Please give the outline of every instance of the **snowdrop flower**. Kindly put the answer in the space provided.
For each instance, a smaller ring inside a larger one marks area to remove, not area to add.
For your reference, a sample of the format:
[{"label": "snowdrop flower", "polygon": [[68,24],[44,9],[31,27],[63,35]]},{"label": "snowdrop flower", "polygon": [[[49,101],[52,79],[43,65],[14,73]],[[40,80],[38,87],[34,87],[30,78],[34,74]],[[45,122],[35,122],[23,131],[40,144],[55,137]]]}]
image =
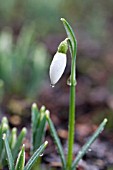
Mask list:
[{"label": "snowdrop flower", "polygon": [[61,42],[58,48],[58,50],[54,56],[50,66],[50,70],[49,72],[51,84],[53,86],[56,84],[61,77],[64,72],[66,66],[67,60],[66,54],[68,49],[68,47],[67,40],[69,39],[65,39],[65,40]]}]

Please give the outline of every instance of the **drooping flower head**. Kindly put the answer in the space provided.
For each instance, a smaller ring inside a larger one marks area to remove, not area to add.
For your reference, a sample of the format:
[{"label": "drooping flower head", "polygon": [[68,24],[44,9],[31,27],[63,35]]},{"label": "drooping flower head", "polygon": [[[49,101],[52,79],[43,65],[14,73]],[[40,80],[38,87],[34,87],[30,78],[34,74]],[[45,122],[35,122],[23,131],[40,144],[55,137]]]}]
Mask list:
[{"label": "drooping flower head", "polygon": [[58,50],[54,56],[50,66],[50,70],[49,72],[51,84],[52,85],[54,86],[59,80],[64,72],[66,66],[67,60],[66,54],[68,49],[67,39],[63,40],[65,41],[62,41],[58,47]]}]

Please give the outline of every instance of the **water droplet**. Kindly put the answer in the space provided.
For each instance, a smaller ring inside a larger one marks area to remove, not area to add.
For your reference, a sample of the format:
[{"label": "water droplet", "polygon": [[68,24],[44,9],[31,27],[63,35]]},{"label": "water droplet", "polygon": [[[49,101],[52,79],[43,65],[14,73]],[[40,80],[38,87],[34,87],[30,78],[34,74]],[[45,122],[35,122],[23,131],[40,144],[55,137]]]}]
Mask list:
[{"label": "water droplet", "polygon": [[93,150],[90,148],[87,150],[90,152]]},{"label": "water droplet", "polygon": [[67,85],[71,86],[71,82],[67,81]]},{"label": "water droplet", "polygon": [[71,86],[70,75],[69,78],[67,80],[67,85]]},{"label": "water droplet", "polygon": [[53,88],[56,86],[52,84],[50,86]]},{"label": "water droplet", "polygon": [[41,158],[43,156],[43,152],[40,156]]}]

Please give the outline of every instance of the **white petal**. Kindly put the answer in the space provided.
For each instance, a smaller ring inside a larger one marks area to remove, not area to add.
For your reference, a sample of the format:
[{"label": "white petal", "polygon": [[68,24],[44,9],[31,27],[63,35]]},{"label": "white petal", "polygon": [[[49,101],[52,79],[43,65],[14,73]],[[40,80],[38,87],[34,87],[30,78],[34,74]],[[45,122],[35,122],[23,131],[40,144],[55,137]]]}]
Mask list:
[{"label": "white petal", "polygon": [[52,85],[56,84],[61,77],[65,69],[67,60],[66,55],[67,54],[57,52],[54,57],[50,66],[50,73],[49,71],[51,83]]}]

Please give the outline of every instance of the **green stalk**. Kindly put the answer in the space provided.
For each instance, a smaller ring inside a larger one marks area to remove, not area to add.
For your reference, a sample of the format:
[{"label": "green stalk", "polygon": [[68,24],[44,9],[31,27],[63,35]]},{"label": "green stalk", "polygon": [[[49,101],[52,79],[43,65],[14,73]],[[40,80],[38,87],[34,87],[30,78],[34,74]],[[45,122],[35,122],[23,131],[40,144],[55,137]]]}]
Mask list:
[{"label": "green stalk", "polygon": [[70,88],[70,103],[69,107],[70,105],[69,112],[69,123],[68,128],[69,126],[68,139],[68,148],[67,163],[67,169],[70,169],[72,162],[73,152],[74,136],[75,119],[75,95],[76,97],[75,90],[75,61],[72,57],[71,73]]},{"label": "green stalk", "polygon": [[71,169],[73,154],[74,135],[75,121],[75,98],[76,94],[75,93],[76,77],[76,58],[77,46],[77,42],[73,31],[71,27],[67,21],[63,18],[61,18],[61,20],[63,23],[67,34],[69,39],[69,44],[71,56],[71,69],[70,86],[70,100],[69,107],[70,105],[69,112],[69,122],[68,129],[69,127],[68,138],[68,149],[67,160],[67,164],[66,169],[69,170]]}]

